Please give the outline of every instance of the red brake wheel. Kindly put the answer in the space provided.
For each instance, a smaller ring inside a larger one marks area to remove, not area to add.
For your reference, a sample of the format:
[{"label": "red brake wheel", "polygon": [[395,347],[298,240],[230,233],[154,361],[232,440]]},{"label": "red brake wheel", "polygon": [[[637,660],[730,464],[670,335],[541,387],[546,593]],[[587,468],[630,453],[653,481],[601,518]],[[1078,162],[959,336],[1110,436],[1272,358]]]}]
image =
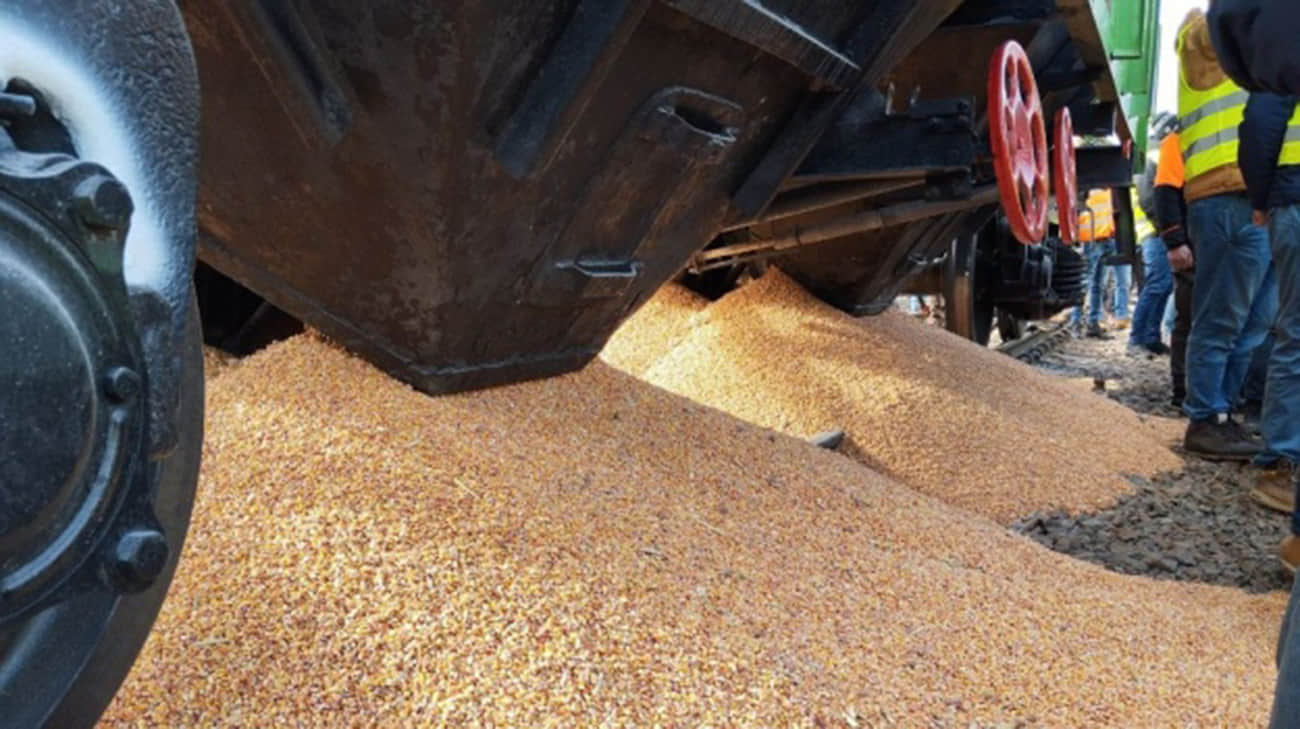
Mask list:
[{"label": "red brake wheel", "polygon": [[1053,186],[1057,204],[1060,237],[1063,242],[1073,245],[1078,239],[1078,221],[1076,209],[1077,193],[1077,178],[1073,128],[1069,109],[1063,107],[1057,113],[1054,120],[1053,161]]},{"label": "red brake wheel", "polygon": [[1003,207],[1012,233],[1023,244],[1040,242],[1046,233],[1049,189],[1048,159],[1044,115],[1031,64],[1023,48],[1016,41],[1007,41],[995,51],[991,60],[988,79],[988,109],[990,137],[994,166]]}]

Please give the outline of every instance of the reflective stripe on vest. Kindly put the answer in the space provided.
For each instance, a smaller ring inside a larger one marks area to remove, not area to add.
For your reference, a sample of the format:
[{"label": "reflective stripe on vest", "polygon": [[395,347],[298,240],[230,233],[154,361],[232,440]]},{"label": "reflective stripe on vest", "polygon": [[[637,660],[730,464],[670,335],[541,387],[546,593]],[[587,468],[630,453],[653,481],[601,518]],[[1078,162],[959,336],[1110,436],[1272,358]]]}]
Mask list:
[{"label": "reflective stripe on vest", "polygon": [[1238,127],[1244,119],[1244,108],[1249,95],[1231,80],[1226,80],[1208,89],[1193,89],[1188,82],[1182,62],[1186,29],[1179,38],[1179,95],[1180,139],[1185,165],[1185,180],[1189,183],[1196,178],[1220,167],[1237,164],[1238,148]]},{"label": "reflective stripe on vest", "polygon": [[1181,126],[1180,139],[1185,165],[1185,180],[1190,181],[1219,167],[1236,164],[1238,151],[1238,127],[1244,119],[1244,111],[1247,94],[1229,80],[1205,91],[1196,91],[1180,80],[1180,98],[1179,105],[1181,117],[1189,121]]},{"label": "reflective stripe on vest", "polygon": [[1249,96],[1248,92],[1240,89],[1223,97],[1210,101],[1179,118],[1180,127],[1184,129],[1194,125],[1212,114],[1228,110],[1235,106],[1244,106],[1248,100]]},{"label": "reflective stripe on vest", "polygon": [[1300,105],[1299,103],[1288,123],[1288,127],[1284,142],[1278,161],[1278,166],[1295,166],[1300,165]]},{"label": "reflective stripe on vest", "polygon": [[1086,200],[1085,205],[1078,216],[1079,238],[1084,242],[1107,240],[1113,237],[1115,227],[1112,200],[1112,194],[1109,189],[1091,190]]}]

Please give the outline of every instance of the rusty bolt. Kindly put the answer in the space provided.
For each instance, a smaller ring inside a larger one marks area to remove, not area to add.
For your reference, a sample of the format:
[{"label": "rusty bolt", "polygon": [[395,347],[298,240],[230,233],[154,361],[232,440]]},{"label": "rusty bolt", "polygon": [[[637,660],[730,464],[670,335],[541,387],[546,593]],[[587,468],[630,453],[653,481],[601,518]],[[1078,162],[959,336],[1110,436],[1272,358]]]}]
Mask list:
[{"label": "rusty bolt", "polygon": [[114,230],[126,229],[134,209],[133,203],[125,186],[113,177],[105,174],[94,174],[81,182],[77,187],[75,193],[75,203],[77,212],[88,226]]},{"label": "rusty bolt", "polygon": [[169,547],[163,534],[156,529],[144,528],[129,531],[123,535],[116,545],[113,556],[114,566],[117,574],[124,586],[131,590],[142,590],[153,584],[161,575],[166,565],[170,552]]}]

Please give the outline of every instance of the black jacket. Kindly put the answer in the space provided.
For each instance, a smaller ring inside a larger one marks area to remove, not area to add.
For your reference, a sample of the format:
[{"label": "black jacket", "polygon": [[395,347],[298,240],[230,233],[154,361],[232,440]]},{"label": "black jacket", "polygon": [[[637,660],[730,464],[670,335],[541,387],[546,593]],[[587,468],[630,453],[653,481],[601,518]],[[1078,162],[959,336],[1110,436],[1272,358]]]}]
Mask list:
[{"label": "black jacket", "polygon": [[1245,109],[1245,118],[1239,129],[1239,165],[1248,189],[1253,209],[1266,210],[1300,203],[1300,166],[1292,165],[1279,167],[1277,163],[1287,131],[1288,123],[1296,107],[1297,99],[1293,96],[1282,96],[1266,93],[1252,93]]},{"label": "black jacket", "polygon": [[1300,3],[1295,0],[1215,0],[1207,16],[1212,40],[1221,65],[1231,78],[1247,90],[1300,95],[1300,13]]},{"label": "black jacket", "polygon": [[1157,228],[1167,248],[1172,250],[1184,245],[1192,245],[1186,231],[1187,207],[1182,188],[1168,185],[1161,185],[1154,188]]}]

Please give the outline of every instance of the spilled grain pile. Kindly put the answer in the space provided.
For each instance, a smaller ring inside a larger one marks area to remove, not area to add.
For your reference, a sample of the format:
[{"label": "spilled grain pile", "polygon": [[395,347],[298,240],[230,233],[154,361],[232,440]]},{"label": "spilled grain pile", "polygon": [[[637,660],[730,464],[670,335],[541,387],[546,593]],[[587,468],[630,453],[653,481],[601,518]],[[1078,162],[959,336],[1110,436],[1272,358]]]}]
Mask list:
[{"label": "spilled grain pile", "polygon": [[222,374],[234,365],[235,360],[229,355],[214,347],[204,346],[203,350],[204,373],[207,379],[211,380]]},{"label": "spilled grain pile", "polygon": [[671,395],[598,363],[575,375],[461,396],[426,398],[318,341],[301,336],[246,360],[211,383],[204,468],[190,541],[155,631],[103,723],[103,727],[671,727],[1044,726],[1255,726],[1267,713],[1273,673],[1270,658],[1282,595],[1253,597],[1231,590],[1119,576],[1048,551],[995,525],[889,481],[854,462]]},{"label": "spilled grain pile", "polygon": [[[603,355],[607,361],[652,383],[757,424],[801,437],[841,426],[849,435],[846,452],[867,464],[937,498],[1008,524],[1020,515],[1043,509],[1094,510],[1132,489],[1124,474],[1150,475],[1182,466],[1163,438],[1126,408],[897,312],[856,320],[818,301],[776,270],[691,316],[689,332],[683,335],[677,313],[662,307],[641,311],[616,334]],[[646,351],[670,340],[656,359]]]},{"label": "spilled grain pile", "polygon": [[643,372],[660,359],[663,355],[704,321],[704,313],[709,305],[708,300],[679,285],[671,284],[661,288],[639,311],[639,316],[659,323],[658,327],[639,327],[634,341],[627,339],[624,346],[619,348],[620,368],[633,372]]}]

